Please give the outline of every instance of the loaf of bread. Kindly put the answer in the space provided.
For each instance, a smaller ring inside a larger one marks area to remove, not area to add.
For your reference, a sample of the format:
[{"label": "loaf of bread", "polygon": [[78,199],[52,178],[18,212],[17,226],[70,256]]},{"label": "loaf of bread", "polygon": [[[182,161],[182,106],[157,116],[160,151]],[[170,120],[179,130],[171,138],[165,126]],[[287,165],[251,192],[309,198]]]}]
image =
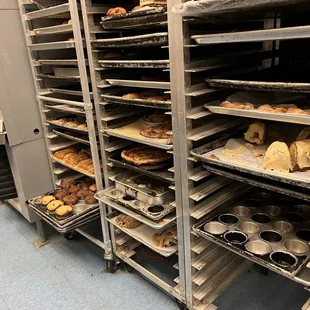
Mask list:
[{"label": "loaf of bread", "polygon": [[296,141],[292,143],[289,149],[290,154],[291,158],[291,163],[292,169],[293,171],[302,170],[308,168],[310,168],[310,140],[302,140],[300,141]]},{"label": "loaf of bread", "polygon": [[265,144],[264,143],[266,132],[265,124],[261,123],[262,122],[258,122],[250,125],[246,133],[245,134],[245,140],[251,143],[259,145]]},{"label": "loaf of bread", "polygon": [[266,171],[267,170],[282,172],[289,172],[291,169],[291,158],[289,149],[285,142],[274,141],[268,148],[263,159],[263,167]]}]

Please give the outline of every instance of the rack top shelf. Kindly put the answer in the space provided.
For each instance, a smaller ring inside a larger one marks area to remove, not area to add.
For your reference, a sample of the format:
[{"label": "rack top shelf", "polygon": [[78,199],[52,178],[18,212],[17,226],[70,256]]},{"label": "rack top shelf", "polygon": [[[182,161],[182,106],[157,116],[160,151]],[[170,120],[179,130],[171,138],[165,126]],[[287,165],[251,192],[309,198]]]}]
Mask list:
[{"label": "rack top shelf", "polygon": [[69,3],[65,3],[63,4],[35,11],[25,14],[25,18],[28,20],[32,20],[42,18],[47,18],[51,16],[53,16],[55,19],[55,15],[58,15],[63,13],[70,12],[70,10]]}]

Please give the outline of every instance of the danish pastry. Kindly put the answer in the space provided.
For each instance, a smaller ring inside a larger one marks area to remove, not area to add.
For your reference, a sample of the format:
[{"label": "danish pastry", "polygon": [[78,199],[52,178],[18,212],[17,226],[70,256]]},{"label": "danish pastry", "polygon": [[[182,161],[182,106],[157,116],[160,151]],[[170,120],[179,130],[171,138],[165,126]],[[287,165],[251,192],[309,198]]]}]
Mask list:
[{"label": "danish pastry", "polygon": [[63,205],[63,202],[60,200],[55,200],[51,202],[47,205],[47,210],[52,213],[55,212],[56,209]]},{"label": "danish pastry", "polygon": [[141,98],[139,94],[137,93],[128,93],[130,94],[126,94],[122,96],[122,98],[127,99],[139,99]]},{"label": "danish pastry", "polygon": [[274,112],[279,113],[287,113],[288,110],[286,108],[278,107],[274,109]]},{"label": "danish pastry", "polygon": [[117,8],[112,8],[107,11],[107,16],[111,16],[116,15],[126,14],[127,12],[127,10],[121,7],[115,7]]},{"label": "danish pastry", "polygon": [[274,112],[274,108],[272,108],[269,104],[265,104],[260,106],[257,108],[257,110],[262,111],[270,112]]},{"label": "danish pastry", "polygon": [[73,210],[72,206],[68,205],[63,205],[56,209],[55,213],[57,216],[58,217],[66,217],[70,215],[73,211]]},{"label": "danish pastry", "polygon": [[51,202],[55,200],[55,197],[53,196],[42,196],[41,199],[41,205],[45,207]]}]

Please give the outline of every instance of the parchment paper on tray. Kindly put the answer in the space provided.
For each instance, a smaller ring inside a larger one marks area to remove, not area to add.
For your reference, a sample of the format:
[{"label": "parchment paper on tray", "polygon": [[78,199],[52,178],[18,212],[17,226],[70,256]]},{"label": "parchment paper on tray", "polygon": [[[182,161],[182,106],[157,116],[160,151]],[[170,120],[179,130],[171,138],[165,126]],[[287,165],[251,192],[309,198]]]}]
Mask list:
[{"label": "parchment paper on tray", "polygon": [[135,141],[140,140],[143,144],[143,141],[146,141],[159,144],[165,144],[169,145],[172,144],[172,137],[169,139],[163,139],[149,138],[145,137],[140,134],[140,131],[146,128],[153,127],[157,126],[155,124],[152,126],[141,120],[140,120],[136,122],[119,128],[110,129],[106,129],[106,132],[109,133],[113,134],[114,133],[124,137],[125,138],[131,138],[135,140]]},{"label": "parchment paper on tray", "polygon": [[248,143],[242,138],[238,139],[230,139],[225,146],[216,149],[212,151],[208,152],[203,155],[204,157],[208,158],[208,161],[220,162],[229,166],[238,167],[251,171],[258,172],[262,174],[269,175],[280,178],[285,178],[293,181],[297,181],[301,182],[310,183],[310,171],[302,172],[298,171],[291,173],[280,172],[274,171],[264,170],[262,166],[263,157],[269,145],[256,146],[252,146]]}]

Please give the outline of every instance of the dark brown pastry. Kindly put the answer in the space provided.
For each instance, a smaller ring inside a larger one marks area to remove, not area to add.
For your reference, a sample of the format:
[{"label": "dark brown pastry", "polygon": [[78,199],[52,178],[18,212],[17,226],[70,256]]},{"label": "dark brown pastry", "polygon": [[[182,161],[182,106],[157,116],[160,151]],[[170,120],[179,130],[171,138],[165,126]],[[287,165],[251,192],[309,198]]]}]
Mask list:
[{"label": "dark brown pastry", "polygon": [[70,194],[75,193],[75,194],[80,190],[80,186],[79,185],[71,184],[68,189],[68,190]]},{"label": "dark brown pastry", "polygon": [[107,11],[107,16],[111,16],[116,15],[126,14],[127,12],[125,8],[119,7],[115,7],[117,8],[112,8]]},{"label": "dark brown pastry", "polygon": [[71,186],[70,185],[74,184],[74,181],[72,180],[61,180],[60,186],[62,189],[69,190],[67,189]]},{"label": "dark brown pastry", "polygon": [[91,205],[92,204],[96,204],[97,202],[96,198],[94,197],[94,193],[89,192],[89,196],[88,194],[84,199],[86,203],[87,204]]},{"label": "dark brown pastry", "polygon": [[97,190],[96,184],[93,184],[89,186],[89,188],[92,192],[96,192]]},{"label": "dark brown pastry", "polygon": [[89,190],[86,188],[84,188],[79,191],[77,193],[78,198],[83,199],[87,196],[89,195]]},{"label": "dark brown pastry", "polygon": [[69,195],[63,198],[62,200],[65,204],[69,205],[73,205],[77,203],[78,201],[78,196],[76,194],[72,194],[70,195]]},{"label": "dark brown pastry", "polygon": [[54,195],[57,200],[61,200],[65,197],[69,195],[69,193],[65,190],[58,190],[56,191],[55,191]]}]

